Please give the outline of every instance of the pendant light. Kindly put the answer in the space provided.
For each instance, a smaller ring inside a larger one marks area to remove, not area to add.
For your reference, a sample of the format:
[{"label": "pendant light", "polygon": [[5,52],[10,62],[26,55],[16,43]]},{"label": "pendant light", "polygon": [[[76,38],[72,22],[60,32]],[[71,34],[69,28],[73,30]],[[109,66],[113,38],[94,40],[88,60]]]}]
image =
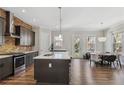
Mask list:
[{"label": "pendant light", "polygon": [[[105,42],[106,41],[106,37],[104,36],[100,37],[98,37],[98,41],[101,42]],[[102,24],[103,26],[103,22],[100,23],[102,27],[103,28]]]},{"label": "pendant light", "polygon": [[60,30],[59,36],[58,36],[60,40],[64,40],[62,38],[62,32],[61,25],[62,21],[61,14],[61,9],[63,8],[59,7],[58,7],[60,14],[59,23],[60,27],[59,25],[59,32]]}]

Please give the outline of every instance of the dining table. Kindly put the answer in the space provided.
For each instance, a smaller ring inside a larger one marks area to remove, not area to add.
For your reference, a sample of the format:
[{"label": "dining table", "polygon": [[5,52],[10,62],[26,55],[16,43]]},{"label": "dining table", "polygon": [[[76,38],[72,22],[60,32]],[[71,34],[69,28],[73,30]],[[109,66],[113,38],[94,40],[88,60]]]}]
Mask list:
[{"label": "dining table", "polygon": [[102,53],[98,52],[95,52],[90,54],[93,56],[97,56],[100,61],[98,62],[102,65],[104,65],[105,59],[104,58],[108,56],[108,57],[112,55],[115,55],[116,57],[116,59],[120,65],[121,68],[120,55],[122,55],[122,53],[114,53],[106,52]]},{"label": "dining table", "polygon": [[110,56],[112,55],[115,55],[116,57],[116,54],[112,53],[100,53],[102,54],[98,54],[98,57],[102,60],[100,61],[102,66],[103,64],[104,66],[105,58]]}]

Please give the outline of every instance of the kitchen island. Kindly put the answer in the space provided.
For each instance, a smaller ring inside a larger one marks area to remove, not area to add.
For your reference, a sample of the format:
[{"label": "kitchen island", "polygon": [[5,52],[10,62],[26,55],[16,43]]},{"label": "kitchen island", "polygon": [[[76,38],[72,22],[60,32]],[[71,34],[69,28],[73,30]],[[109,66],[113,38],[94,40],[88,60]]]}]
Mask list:
[{"label": "kitchen island", "polygon": [[34,58],[34,78],[37,82],[37,84],[69,84],[69,65],[71,61],[70,57],[68,52],[47,52],[45,53],[44,53]]}]

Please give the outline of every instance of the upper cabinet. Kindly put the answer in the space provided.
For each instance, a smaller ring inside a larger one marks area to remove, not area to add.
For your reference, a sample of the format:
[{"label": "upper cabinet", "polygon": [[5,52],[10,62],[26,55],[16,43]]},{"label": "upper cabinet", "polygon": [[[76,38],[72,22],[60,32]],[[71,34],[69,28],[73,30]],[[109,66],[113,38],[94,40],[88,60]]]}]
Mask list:
[{"label": "upper cabinet", "polygon": [[5,18],[6,18],[6,14],[4,10],[2,9],[0,9],[0,17]]},{"label": "upper cabinet", "polygon": [[32,31],[31,34],[31,38],[32,36],[31,41],[31,45],[34,46],[35,44],[35,32]]},{"label": "upper cabinet", "polygon": [[4,24],[5,22],[3,18],[1,16],[0,18],[0,44],[1,46],[4,42],[4,26],[5,28]]},{"label": "upper cabinet", "polygon": [[16,38],[15,43],[16,45],[25,46],[34,46],[35,44],[35,32],[32,31],[32,26],[26,23],[20,19],[16,17],[14,17],[14,22],[16,35],[19,35],[20,38]]},{"label": "upper cabinet", "polygon": [[32,26],[24,22],[20,19],[14,16],[14,14],[9,11],[6,11],[6,30],[5,34],[6,36],[10,36],[14,38],[20,38],[16,33],[15,26],[20,26],[24,27],[28,29],[32,29]]},{"label": "upper cabinet", "polygon": [[9,11],[6,11],[2,9],[0,9],[0,44],[1,46],[4,42],[4,38],[5,36],[9,36],[15,38],[15,43],[16,45],[27,46],[34,46],[35,44],[35,32],[32,31],[32,26],[28,24],[22,20],[18,18],[15,16],[14,15],[14,14]]},{"label": "upper cabinet", "polygon": [[35,42],[34,43],[35,39],[35,32],[34,32],[30,29],[24,28],[26,27],[19,26],[15,26],[15,29],[17,33],[15,34],[17,34],[21,37],[20,38],[16,38],[15,44],[17,45],[26,46],[34,46]]},{"label": "upper cabinet", "polygon": [[26,23],[20,19],[14,16],[14,25],[16,26],[20,26],[24,27],[28,29],[32,29],[32,26]]},{"label": "upper cabinet", "polygon": [[0,45],[3,45],[4,41],[4,37],[5,27],[5,20],[6,16],[4,11],[1,9],[0,10]]}]

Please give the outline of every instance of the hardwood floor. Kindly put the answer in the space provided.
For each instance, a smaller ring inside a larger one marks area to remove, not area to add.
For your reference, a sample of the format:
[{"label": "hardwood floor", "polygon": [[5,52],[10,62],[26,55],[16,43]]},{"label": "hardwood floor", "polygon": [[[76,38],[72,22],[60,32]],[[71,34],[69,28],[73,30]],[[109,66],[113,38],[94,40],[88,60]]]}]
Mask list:
[{"label": "hardwood floor", "polygon": [[7,85],[32,85],[36,84],[36,81],[34,79],[34,71],[33,73],[34,69],[34,66],[33,65],[31,66],[27,69],[24,71],[23,71],[18,74],[14,76],[11,76],[5,79],[6,80],[2,80],[1,79],[0,84]]},{"label": "hardwood floor", "polygon": [[105,68],[105,66],[103,67],[94,65],[93,63],[91,67],[89,63],[89,62],[84,60],[80,60],[80,61],[77,59],[73,60],[72,59],[71,67],[72,65],[71,70],[71,80],[70,84],[81,84],[86,85],[84,84],[89,85],[109,85],[113,84],[111,85],[118,84],[124,84],[124,68],[115,68],[106,66]]},{"label": "hardwood floor", "polygon": [[[124,84],[124,69],[123,67],[121,68],[105,67],[97,66],[93,64],[91,65],[93,66],[90,66],[89,61],[77,59],[73,59],[71,63],[70,76],[70,84],[75,85],[113,85],[118,84],[116,85]],[[10,76],[10,77],[4,80],[1,80],[0,82],[1,86],[2,84],[9,85],[32,85],[36,84],[36,81],[34,79],[34,73],[33,64],[32,66],[27,69],[27,70],[20,73],[14,76]]]}]

